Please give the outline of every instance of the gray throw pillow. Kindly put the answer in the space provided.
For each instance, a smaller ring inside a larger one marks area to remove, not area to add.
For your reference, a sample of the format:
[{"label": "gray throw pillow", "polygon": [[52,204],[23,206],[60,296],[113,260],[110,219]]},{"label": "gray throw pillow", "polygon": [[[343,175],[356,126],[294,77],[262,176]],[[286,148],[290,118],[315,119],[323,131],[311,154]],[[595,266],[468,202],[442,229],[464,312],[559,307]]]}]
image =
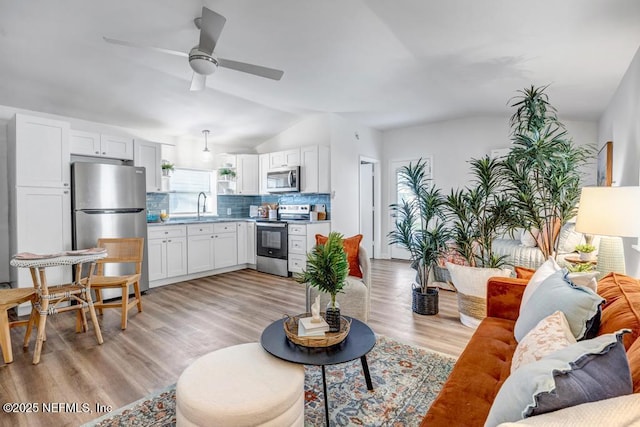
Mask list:
[{"label": "gray throw pillow", "polygon": [[561,269],[552,274],[542,282],[520,309],[520,313],[515,325],[514,332],[515,337],[518,342],[543,319],[557,311],[562,311],[566,317],[574,337],[579,340],[595,336],[599,327],[600,319],[600,306],[605,300],[589,288],[575,285],[565,277],[567,273],[567,269]]},{"label": "gray throw pillow", "polygon": [[498,392],[489,413],[485,426],[493,427],[505,422],[513,422],[529,417],[585,403],[631,394],[633,390],[631,375],[622,337],[628,330],[622,330],[612,334],[606,334],[593,339],[582,341],[550,354],[535,362],[522,366],[509,376]]}]

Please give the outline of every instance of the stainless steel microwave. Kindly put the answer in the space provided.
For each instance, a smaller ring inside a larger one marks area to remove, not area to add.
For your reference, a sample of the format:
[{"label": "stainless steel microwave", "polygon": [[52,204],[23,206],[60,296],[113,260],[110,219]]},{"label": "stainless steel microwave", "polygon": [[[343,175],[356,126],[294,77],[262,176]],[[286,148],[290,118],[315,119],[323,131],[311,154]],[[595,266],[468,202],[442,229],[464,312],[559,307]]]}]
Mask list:
[{"label": "stainless steel microwave", "polygon": [[300,169],[299,165],[294,167],[289,167],[270,170],[267,173],[267,191],[271,193],[298,192],[300,191]]}]

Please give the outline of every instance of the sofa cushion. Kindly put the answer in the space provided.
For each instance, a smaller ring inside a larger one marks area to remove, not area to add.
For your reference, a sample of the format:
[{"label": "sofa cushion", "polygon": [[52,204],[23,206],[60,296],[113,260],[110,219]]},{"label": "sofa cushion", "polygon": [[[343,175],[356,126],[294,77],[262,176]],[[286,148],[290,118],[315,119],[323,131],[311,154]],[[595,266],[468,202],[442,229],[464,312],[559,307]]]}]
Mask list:
[{"label": "sofa cushion", "polygon": [[517,369],[529,363],[534,362],[553,352],[577,343],[570,329],[569,325],[563,312],[557,311],[542,320],[530,331],[525,336],[518,344],[512,359],[511,374]]},{"label": "sofa cushion", "polygon": [[498,427],[522,427],[526,426],[535,427],[547,427],[551,426],[574,427],[597,426],[632,426],[640,423],[640,394],[632,394],[583,404],[566,408],[553,412],[532,417],[513,423],[502,423]]},{"label": "sofa cushion", "polygon": [[524,298],[520,310],[520,315],[517,320],[514,331],[516,340],[521,341],[524,337],[539,321],[557,311],[562,311],[566,317],[574,337],[578,340],[595,336],[599,328],[600,305],[605,301],[590,289],[574,285],[565,278],[566,270],[558,270],[541,283],[525,303]]},{"label": "sofa cushion", "polygon": [[521,245],[522,245],[526,247],[536,247],[537,243],[536,239],[539,233],[539,230],[535,229],[530,229],[532,230],[523,230],[521,235],[520,238]]},{"label": "sofa cushion", "polygon": [[516,275],[517,278],[529,280],[532,278],[536,270],[519,266],[515,266],[514,268]]},{"label": "sofa cushion", "polygon": [[511,358],[517,344],[513,336],[514,321],[496,318],[485,318],[481,323],[458,360],[451,374],[420,425],[426,427],[476,426],[481,424],[486,418],[494,398],[497,392],[510,373]]},{"label": "sofa cushion", "polygon": [[640,282],[636,279],[622,274],[610,273],[601,279],[598,283],[598,294],[606,300],[602,310],[602,316],[600,325],[599,334],[610,333],[622,328],[626,328],[631,329],[631,333],[626,335],[624,339],[625,348],[629,349],[640,335]]},{"label": "sofa cushion", "polygon": [[584,238],[583,234],[575,231],[575,223],[566,223],[561,229],[558,237],[557,252],[562,254],[563,253],[568,253],[575,252],[575,246],[584,242]]},{"label": "sofa cushion", "polygon": [[[346,253],[349,266],[349,275],[355,277],[362,278],[363,276],[358,260],[359,245],[363,237],[362,233],[348,238],[343,238],[343,246]],[[316,244],[323,245],[328,241],[328,237],[320,234],[316,234]]]},{"label": "sofa cushion", "polygon": [[623,331],[613,334],[606,334],[593,339],[579,342],[549,355],[538,361],[529,364],[515,371],[504,383],[496,397],[486,421],[486,426],[495,426],[504,422],[514,421],[533,416],[584,403],[606,399],[632,393],[632,383],[627,359],[622,340]]}]

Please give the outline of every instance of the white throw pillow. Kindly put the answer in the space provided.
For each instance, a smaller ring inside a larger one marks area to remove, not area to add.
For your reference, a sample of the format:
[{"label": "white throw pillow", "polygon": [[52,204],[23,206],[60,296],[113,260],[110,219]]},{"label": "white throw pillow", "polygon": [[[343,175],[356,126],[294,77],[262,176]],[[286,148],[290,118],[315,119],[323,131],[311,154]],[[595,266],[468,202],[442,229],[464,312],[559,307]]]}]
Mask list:
[{"label": "white throw pillow", "polygon": [[529,363],[534,362],[554,352],[577,342],[572,333],[564,313],[560,311],[557,311],[543,319],[530,331],[525,336],[519,343],[513,355],[511,369],[511,374],[520,367]]},{"label": "white throw pillow", "polygon": [[583,286],[589,288],[595,292],[597,292],[597,278],[600,273],[596,271],[594,272],[573,272],[568,274],[567,278],[577,286]]},{"label": "white throw pillow", "polygon": [[531,296],[543,281],[557,271],[562,268],[558,265],[553,257],[549,257],[549,259],[542,264],[535,272],[529,281],[524,291],[521,302],[520,311],[520,315],[524,307]]},{"label": "white throw pillow", "polygon": [[521,245],[527,247],[536,247],[537,245],[537,240],[536,240],[539,234],[539,230],[535,229],[530,229],[532,230],[523,230],[520,240],[521,241]]}]

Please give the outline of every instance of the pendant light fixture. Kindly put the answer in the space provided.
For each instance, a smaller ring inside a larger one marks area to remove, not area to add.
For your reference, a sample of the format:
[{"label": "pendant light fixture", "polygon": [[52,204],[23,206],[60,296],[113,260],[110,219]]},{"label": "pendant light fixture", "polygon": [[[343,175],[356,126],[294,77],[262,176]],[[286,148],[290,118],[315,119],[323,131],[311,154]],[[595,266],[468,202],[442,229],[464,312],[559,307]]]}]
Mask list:
[{"label": "pendant light fixture", "polygon": [[208,144],[207,137],[210,131],[208,130],[202,130],[203,135],[204,133],[205,142],[205,146],[203,150],[203,153],[206,155],[204,156],[208,156],[212,153],[211,152],[208,147]]}]

